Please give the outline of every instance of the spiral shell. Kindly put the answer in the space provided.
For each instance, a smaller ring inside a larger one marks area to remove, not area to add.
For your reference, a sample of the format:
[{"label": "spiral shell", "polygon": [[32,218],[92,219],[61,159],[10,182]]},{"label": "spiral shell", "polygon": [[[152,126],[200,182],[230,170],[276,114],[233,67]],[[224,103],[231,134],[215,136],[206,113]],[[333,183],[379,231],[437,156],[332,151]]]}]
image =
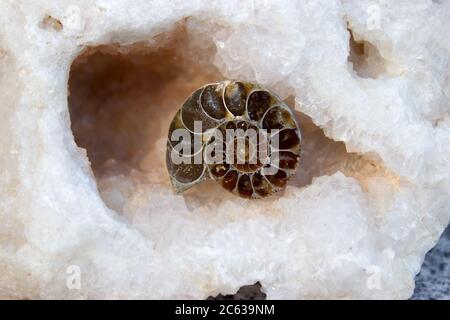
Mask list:
[{"label": "spiral shell", "polygon": [[291,109],[275,95],[256,84],[247,82],[226,80],[218,83],[208,84],[197,90],[187,99],[170,124],[167,146],[166,159],[167,167],[175,190],[179,193],[208,178],[214,179],[225,189],[243,198],[263,198],[283,189],[289,179],[296,172],[299,162],[301,147],[301,136],[298,124]]}]

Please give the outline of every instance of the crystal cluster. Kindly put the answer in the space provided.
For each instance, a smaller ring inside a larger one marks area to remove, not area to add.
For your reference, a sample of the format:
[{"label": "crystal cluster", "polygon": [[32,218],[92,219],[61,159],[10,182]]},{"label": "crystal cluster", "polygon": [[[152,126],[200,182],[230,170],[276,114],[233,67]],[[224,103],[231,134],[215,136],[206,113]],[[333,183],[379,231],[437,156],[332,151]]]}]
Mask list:
[{"label": "crystal cluster", "polygon": [[[450,219],[450,9],[449,1],[364,0],[270,1],[231,0],[215,1],[127,1],[123,0],[69,1],[14,1],[3,2],[0,11],[0,238],[0,298],[78,298],[204,298],[235,293],[240,287],[258,282],[268,299],[285,298],[409,298],[414,290],[414,276],[419,270],[425,253],[434,245]],[[296,113],[302,132],[302,157],[296,176],[292,178],[284,192],[265,199],[252,200],[233,197],[212,181],[206,181],[178,196],[173,191],[165,165],[166,140],[170,121],[185,99],[198,87],[225,79],[255,82],[278,94]]]}]

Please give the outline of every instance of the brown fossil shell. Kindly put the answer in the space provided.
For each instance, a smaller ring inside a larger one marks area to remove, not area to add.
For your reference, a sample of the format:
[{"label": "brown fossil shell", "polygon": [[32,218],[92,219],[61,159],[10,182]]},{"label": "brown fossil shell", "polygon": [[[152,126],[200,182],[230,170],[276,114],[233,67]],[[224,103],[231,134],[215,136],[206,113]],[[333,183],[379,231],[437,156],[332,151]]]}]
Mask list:
[{"label": "brown fossil shell", "polygon": [[299,165],[301,146],[301,136],[299,127],[294,114],[289,107],[274,94],[254,83],[227,80],[221,82],[208,84],[198,89],[187,99],[170,124],[166,155],[167,167],[175,190],[180,193],[208,178],[214,179],[225,189],[243,198],[263,198],[283,189],[289,179],[296,171]]}]

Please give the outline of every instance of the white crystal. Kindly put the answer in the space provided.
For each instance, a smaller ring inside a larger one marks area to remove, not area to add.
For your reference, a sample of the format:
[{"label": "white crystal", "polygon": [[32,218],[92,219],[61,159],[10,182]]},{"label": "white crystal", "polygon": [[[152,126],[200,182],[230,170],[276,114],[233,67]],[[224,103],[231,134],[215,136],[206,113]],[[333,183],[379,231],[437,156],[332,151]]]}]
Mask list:
[{"label": "white crystal", "polygon": [[[239,287],[259,281],[268,298],[407,298],[413,293],[414,279],[425,253],[433,246],[450,219],[450,2],[440,1],[281,1],[132,1],[118,0],[83,2],[33,0],[5,1],[0,8],[0,94],[2,115],[0,122],[0,298],[205,298],[211,295],[235,293]],[[247,201],[225,193],[214,182],[206,181],[183,195],[174,195],[165,168],[165,141],[170,119],[189,93],[206,82],[230,78],[259,82],[276,92],[298,111],[304,137],[304,158],[298,174],[282,195],[259,201]],[[70,85],[71,117],[67,101],[69,81]],[[73,134],[86,151],[76,145]]]}]

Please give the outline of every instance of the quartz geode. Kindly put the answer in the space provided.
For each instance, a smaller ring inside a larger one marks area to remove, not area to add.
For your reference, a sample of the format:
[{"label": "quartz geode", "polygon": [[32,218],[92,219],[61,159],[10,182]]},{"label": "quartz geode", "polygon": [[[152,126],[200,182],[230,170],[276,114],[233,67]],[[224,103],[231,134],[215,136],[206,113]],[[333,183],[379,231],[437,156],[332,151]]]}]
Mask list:
[{"label": "quartz geode", "polygon": [[[426,251],[432,247],[450,219],[450,3],[445,1],[228,1],[76,1],[3,1],[0,11],[0,169],[0,298],[202,298],[236,292],[240,287],[258,282],[268,298],[408,298],[414,290],[414,279]],[[168,126],[175,111],[195,88],[224,79],[240,79],[257,83],[277,93],[295,110],[302,124],[302,165],[284,192],[264,200],[245,200],[225,193],[213,182],[200,184],[182,195],[174,195],[165,166],[165,149]]]}]

